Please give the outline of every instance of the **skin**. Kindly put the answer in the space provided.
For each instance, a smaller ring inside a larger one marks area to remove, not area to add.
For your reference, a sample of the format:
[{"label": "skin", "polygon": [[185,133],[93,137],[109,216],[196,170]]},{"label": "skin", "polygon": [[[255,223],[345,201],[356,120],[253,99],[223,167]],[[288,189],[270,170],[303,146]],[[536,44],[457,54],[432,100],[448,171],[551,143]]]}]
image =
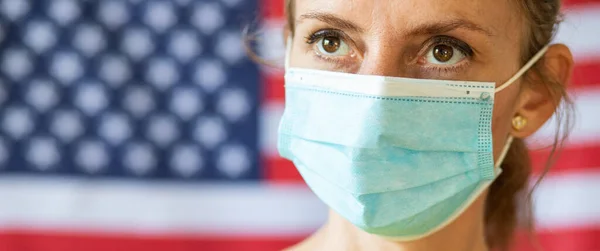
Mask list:
[{"label": "skin", "polygon": [[[290,66],[295,67],[362,74],[417,78],[462,80],[494,82],[499,86],[511,77],[521,68],[520,55],[527,27],[516,6],[510,1],[480,0],[328,0],[297,0],[295,8],[295,31],[286,30],[285,37],[293,33],[291,47]],[[328,221],[321,229],[304,241],[288,250],[400,250],[406,251],[427,250],[441,250],[482,251],[490,249],[485,245],[483,215],[487,192],[484,192],[462,215],[444,228],[425,238],[408,242],[393,242],[362,231],[332,211]],[[536,131],[549,119],[556,109],[557,100],[551,97],[543,83],[532,84],[521,78],[509,87],[496,94],[492,125],[495,159],[499,156],[509,134],[519,139],[527,137]],[[573,64],[571,53],[565,45],[552,45],[544,57],[544,66],[548,68],[551,76],[564,83],[568,82]],[[451,48],[454,58],[445,64],[436,60],[432,51],[440,42],[432,43],[430,39],[442,36],[450,37],[450,41],[461,41],[473,50],[472,55],[463,55],[455,43],[441,42]],[[330,55],[324,50],[322,37],[312,44],[307,43],[307,38],[319,30],[338,30],[332,37],[338,37],[340,46],[330,47],[336,52]],[[520,130],[513,129],[510,122],[517,114],[527,119],[527,125]],[[527,80],[540,81],[533,76]]]}]

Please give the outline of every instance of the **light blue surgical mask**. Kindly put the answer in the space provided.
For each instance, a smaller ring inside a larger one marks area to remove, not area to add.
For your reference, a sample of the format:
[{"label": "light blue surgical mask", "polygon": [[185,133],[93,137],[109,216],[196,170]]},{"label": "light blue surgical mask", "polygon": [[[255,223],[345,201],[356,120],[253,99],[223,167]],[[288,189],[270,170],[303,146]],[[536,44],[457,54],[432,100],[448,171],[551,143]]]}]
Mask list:
[{"label": "light blue surgical mask", "polygon": [[511,79],[495,89],[495,83],[417,79],[341,73],[297,68],[286,68],[285,79],[286,98],[285,109],[279,128],[278,149],[282,157],[292,161],[312,191],[333,210],[364,231],[396,240],[412,240],[430,235],[450,223],[472,204],[501,172],[500,166],[513,139],[509,137],[499,158],[494,162],[491,124],[495,94],[510,85],[528,70],[546,51],[547,47],[539,52]]}]

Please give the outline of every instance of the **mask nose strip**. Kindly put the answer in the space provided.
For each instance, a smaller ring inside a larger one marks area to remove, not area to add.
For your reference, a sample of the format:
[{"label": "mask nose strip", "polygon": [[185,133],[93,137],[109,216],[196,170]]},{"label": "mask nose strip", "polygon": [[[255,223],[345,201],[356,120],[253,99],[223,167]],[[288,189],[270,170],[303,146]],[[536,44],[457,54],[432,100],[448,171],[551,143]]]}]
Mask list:
[{"label": "mask nose strip", "polygon": [[480,99],[486,101],[490,99],[491,98],[491,94],[487,92],[482,92],[480,96]]}]

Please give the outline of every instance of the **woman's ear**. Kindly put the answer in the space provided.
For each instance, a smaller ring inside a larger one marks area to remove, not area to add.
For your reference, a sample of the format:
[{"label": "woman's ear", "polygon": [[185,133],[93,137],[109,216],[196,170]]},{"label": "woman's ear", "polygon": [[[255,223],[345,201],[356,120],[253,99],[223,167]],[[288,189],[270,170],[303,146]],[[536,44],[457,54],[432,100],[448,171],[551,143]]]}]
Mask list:
[{"label": "woman's ear", "polygon": [[[525,124],[521,126],[513,126],[512,136],[519,138],[524,138],[533,134],[551,118],[562,100],[561,92],[558,88],[566,89],[567,85],[570,80],[574,63],[572,55],[568,47],[563,44],[556,44],[550,46],[543,59],[545,69],[541,71],[546,76],[532,75],[524,82],[525,86],[522,89],[516,108],[515,118],[519,116],[523,119]],[[513,122],[519,123],[517,120]]]}]

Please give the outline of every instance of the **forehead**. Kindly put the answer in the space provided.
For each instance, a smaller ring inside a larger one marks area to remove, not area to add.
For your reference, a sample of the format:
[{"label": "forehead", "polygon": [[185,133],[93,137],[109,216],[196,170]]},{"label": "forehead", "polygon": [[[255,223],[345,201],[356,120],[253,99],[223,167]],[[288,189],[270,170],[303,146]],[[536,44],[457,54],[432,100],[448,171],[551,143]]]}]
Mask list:
[{"label": "forehead", "polygon": [[502,36],[513,39],[520,33],[523,24],[516,5],[509,0],[325,0],[296,0],[295,9],[296,19],[303,14],[313,12],[322,12],[334,14],[339,17],[348,20],[369,31],[382,32],[400,35],[408,28],[423,25],[432,22],[461,19],[471,22],[489,31],[496,36]]}]

